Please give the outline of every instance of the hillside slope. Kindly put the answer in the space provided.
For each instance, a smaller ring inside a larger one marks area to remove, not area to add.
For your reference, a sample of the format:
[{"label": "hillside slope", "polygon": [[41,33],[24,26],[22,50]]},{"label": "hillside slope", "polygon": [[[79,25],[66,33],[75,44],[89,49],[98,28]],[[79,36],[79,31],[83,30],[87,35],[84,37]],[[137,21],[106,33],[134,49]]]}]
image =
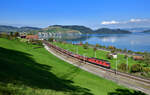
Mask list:
[{"label": "hillside slope", "polygon": [[82,70],[59,59],[48,52],[43,48],[34,48],[38,46],[34,45],[28,45],[25,43],[20,42],[15,40],[8,40],[0,38],[0,61],[1,59],[0,68],[0,95],[4,95],[2,94],[9,95],[105,95],[109,94],[110,95],[114,95],[114,93],[116,93],[115,95],[121,95],[118,93],[129,93],[126,95],[135,95],[136,92],[131,92],[133,91],[123,88],[125,87],[120,86],[115,83],[96,76],[92,74]]},{"label": "hillside slope", "polygon": [[4,25],[0,25],[0,32],[28,32],[37,31],[37,32],[41,30],[41,28],[33,27],[19,27],[21,28],[17,27]]},{"label": "hillside slope", "polygon": [[146,30],[141,33],[150,33],[150,30]]},{"label": "hillside slope", "polygon": [[94,33],[99,34],[129,34],[132,33],[126,30],[116,29],[103,28],[102,28],[95,30]]},{"label": "hillside slope", "polygon": [[59,33],[57,32],[64,33],[81,33],[81,32],[77,30],[69,29],[57,26],[50,26],[46,28],[41,29],[45,32],[50,32]]}]

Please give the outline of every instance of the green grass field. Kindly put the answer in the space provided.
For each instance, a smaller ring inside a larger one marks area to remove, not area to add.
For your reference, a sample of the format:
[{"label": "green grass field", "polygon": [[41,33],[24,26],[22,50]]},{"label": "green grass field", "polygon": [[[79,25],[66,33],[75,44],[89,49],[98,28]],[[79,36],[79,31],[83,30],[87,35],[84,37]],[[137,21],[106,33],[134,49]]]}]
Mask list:
[{"label": "green grass field", "polygon": [[[93,48],[84,49],[83,46],[68,44],[66,44],[57,42],[53,42],[53,44],[65,49],[66,49],[75,53],[77,53],[77,49],[78,51],[78,53],[82,55],[84,55],[84,54],[89,57],[95,57],[94,53]],[[108,52],[106,51],[100,50],[96,50],[96,56],[97,58],[106,60],[110,62],[111,64],[111,68],[114,69],[116,68],[116,59],[108,59],[106,55],[107,55]],[[121,54],[118,54],[118,61],[117,59],[118,65],[122,63],[126,63],[127,61],[127,59],[123,57],[125,56]],[[131,58],[130,56],[128,59],[128,65],[131,66],[133,64],[143,64],[139,61],[136,61]]]},{"label": "green grass field", "polygon": [[51,54],[43,48],[33,48],[38,46],[34,45],[28,45],[25,43],[19,41],[0,38],[0,95],[145,95],[143,94],[138,94],[139,92],[127,89],[125,87],[117,85],[117,84],[113,82],[97,76],[82,70],[59,59]]}]

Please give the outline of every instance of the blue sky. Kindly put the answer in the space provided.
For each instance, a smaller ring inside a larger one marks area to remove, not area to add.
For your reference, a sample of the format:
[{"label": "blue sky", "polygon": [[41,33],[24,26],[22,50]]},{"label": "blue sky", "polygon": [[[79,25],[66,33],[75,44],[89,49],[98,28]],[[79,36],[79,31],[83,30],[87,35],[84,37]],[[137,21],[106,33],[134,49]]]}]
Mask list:
[{"label": "blue sky", "polygon": [[23,26],[28,26],[45,27],[49,25],[59,24],[62,25],[83,25],[88,26],[92,28],[107,27],[123,28],[134,27],[150,27],[150,0],[0,0],[0,24],[10,25]]}]

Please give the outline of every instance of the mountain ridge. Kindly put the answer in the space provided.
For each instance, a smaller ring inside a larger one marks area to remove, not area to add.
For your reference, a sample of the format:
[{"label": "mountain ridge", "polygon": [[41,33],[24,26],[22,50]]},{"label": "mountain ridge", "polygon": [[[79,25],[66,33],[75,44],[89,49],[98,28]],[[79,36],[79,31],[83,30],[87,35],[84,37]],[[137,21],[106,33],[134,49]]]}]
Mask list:
[{"label": "mountain ridge", "polygon": [[17,27],[4,25],[0,25],[0,32],[53,32],[57,33],[55,32],[70,33],[74,33],[89,34],[127,34],[131,33],[130,31],[121,29],[114,29],[104,28],[100,28],[96,30],[93,30],[88,27],[84,26],[76,25],[52,25],[45,28],[32,27],[26,26],[28,27],[19,27],[21,28]]}]

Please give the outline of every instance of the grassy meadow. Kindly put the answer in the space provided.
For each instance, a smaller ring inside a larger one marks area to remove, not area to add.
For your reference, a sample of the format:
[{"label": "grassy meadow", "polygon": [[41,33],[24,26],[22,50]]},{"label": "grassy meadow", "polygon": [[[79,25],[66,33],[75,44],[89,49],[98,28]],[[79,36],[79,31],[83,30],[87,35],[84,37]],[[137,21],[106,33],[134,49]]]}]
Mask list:
[{"label": "grassy meadow", "polygon": [[[77,45],[67,44],[65,43],[53,42],[53,44],[65,49],[66,49],[72,52],[80,54],[80,55],[84,55],[90,57],[95,57],[94,51],[93,48],[84,49],[83,46]],[[116,68],[116,63],[116,59],[108,59],[106,55],[107,55],[108,52],[103,50],[96,50],[96,58],[103,59],[109,61],[111,64],[111,68],[114,69]],[[117,66],[118,65],[122,63],[127,63],[127,58],[126,60],[125,55],[121,54],[118,54],[117,63],[118,63]],[[139,61],[137,61],[133,60],[130,56],[128,59],[128,65],[129,67],[134,64],[143,64]]]},{"label": "grassy meadow", "polygon": [[[130,90],[113,82],[97,76],[85,71],[78,68],[59,59],[51,54],[42,47],[40,49],[38,45],[33,45],[22,42],[15,40],[9,40],[1,38],[0,39],[0,95],[145,95],[137,91]],[[84,51],[92,57],[92,53],[89,53],[93,50],[89,48],[89,51]],[[105,55],[105,52],[101,51],[101,53],[97,51],[97,57],[101,54]],[[80,54],[84,53],[81,51],[79,51]],[[60,45],[62,44],[58,44],[56,45]],[[70,46],[68,45],[68,47],[72,47]],[[78,47],[81,48],[82,50],[82,47]],[[122,56],[121,54],[120,57]],[[114,59],[113,62],[115,61]]]}]

